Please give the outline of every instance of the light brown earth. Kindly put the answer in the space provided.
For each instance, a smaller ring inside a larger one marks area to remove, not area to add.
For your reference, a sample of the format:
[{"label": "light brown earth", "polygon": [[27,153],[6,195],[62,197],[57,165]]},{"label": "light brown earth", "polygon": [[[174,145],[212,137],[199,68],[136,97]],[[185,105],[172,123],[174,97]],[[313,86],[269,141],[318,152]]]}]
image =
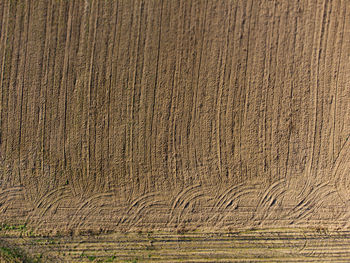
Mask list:
[{"label": "light brown earth", "polygon": [[126,0],[114,1],[2,0],[0,7],[0,223],[17,226],[24,225],[36,233],[54,235],[132,231],[200,231],[204,233],[254,228],[320,228],[346,230],[350,224],[350,2],[346,0],[270,0],[186,1]]}]

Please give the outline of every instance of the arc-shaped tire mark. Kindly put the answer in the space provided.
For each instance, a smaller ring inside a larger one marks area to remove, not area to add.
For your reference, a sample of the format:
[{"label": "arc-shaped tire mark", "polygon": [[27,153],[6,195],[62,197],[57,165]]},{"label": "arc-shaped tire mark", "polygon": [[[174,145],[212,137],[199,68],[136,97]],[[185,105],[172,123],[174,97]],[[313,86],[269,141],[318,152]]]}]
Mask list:
[{"label": "arc-shaped tire mark", "polygon": [[210,199],[210,197],[207,193],[209,192],[209,189],[206,189],[202,187],[198,183],[198,185],[191,186],[183,190],[175,199],[172,206],[169,219],[168,224],[173,224],[174,222],[179,223],[183,222],[184,220],[183,216],[185,212],[185,210],[192,208],[194,203],[200,198],[201,199]]},{"label": "arc-shaped tire mark", "polygon": [[226,218],[231,215],[232,211],[238,208],[239,203],[242,199],[242,197],[247,196],[255,196],[258,189],[257,189],[253,187],[245,187],[247,188],[243,189],[237,193],[233,193],[233,194],[226,202],[221,204],[221,206],[217,207],[211,220],[216,226],[223,225]]},{"label": "arc-shaped tire mark", "polygon": [[201,187],[201,185],[199,184],[195,184],[197,185],[190,186],[181,191],[176,197],[174,201],[172,203],[171,212],[170,212],[172,216],[174,212],[176,207],[177,207],[179,202],[181,198],[187,194],[187,192],[188,192],[199,187]]},{"label": "arc-shaped tire mark", "polygon": [[337,193],[335,189],[331,188],[326,192],[324,193],[320,193],[320,196],[316,196],[315,199],[318,200],[316,203],[312,203],[307,207],[306,211],[303,211],[303,214],[299,216],[299,215],[296,216],[296,220],[293,222],[296,222],[308,219],[309,218],[314,214],[321,208],[325,205],[323,204],[326,203],[326,199],[329,199],[329,203],[332,203],[334,199],[334,195]]},{"label": "arc-shaped tire mark", "polygon": [[17,186],[13,187],[2,189],[2,191],[0,191],[0,198],[3,198],[9,195],[10,194],[23,193],[24,188],[20,186]]},{"label": "arc-shaped tire mark", "polygon": [[307,196],[300,201],[298,203],[292,210],[292,212],[297,212],[301,211],[306,210],[308,206],[312,203],[315,197],[315,195],[317,195],[319,190],[321,189],[328,186],[327,182],[316,186],[316,188],[311,191]]},{"label": "arc-shaped tire mark", "polygon": [[221,213],[222,212],[227,208],[232,205],[233,202],[237,202],[238,204],[239,198],[239,197],[248,193],[253,193],[257,191],[258,189],[253,186],[247,186],[240,188],[236,188],[234,189],[237,191],[233,192],[231,190],[235,190],[233,189],[231,188],[230,192],[231,193],[225,193],[225,198],[220,200],[215,206],[214,209],[219,212]]},{"label": "arc-shaped tire mark", "polygon": [[40,229],[43,223],[45,222],[45,218],[49,212],[51,212],[50,216],[53,216],[51,215],[56,214],[58,208],[64,201],[65,200],[69,201],[71,199],[71,195],[69,194],[64,194],[66,195],[62,195],[57,198],[51,203],[48,204],[40,213],[37,217],[39,221],[36,222],[38,223],[32,224],[38,229]]},{"label": "arc-shaped tire mark", "polygon": [[53,195],[60,192],[60,191],[64,191],[66,188],[66,186],[61,186],[63,187],[59,187],[55,189],[54,189],[51,191],[44,195],[36,202],[35,207],[34,209],[38,209],[42,206],[44,202],[48,202],[46,201]]},{"label": "arc-shaped tire mark", "polygon": [[37,225],[37,228],[39,228],[45,217],[47,213],[51,210],[54,215],[58,207],[62,202],[65,199],[69,200],[72,199],[72,194],[70,189],[66,186],[63,186],[58,188],[51,191],[40,198],[36,203],[32,212],[27,216],[26,221],[28,223],[32,223]]},{"label": "arc-shaped tire mark", "polygon": [[309,218],[318,209],[324,205],[325,199],[332,195],[332,194],[336,194],[336,190],[328,183],[327,182],[318,185],[313,189],[309,195],[308,195],[303,199],[291,210],[289,215],[290,219],[294,220],[294,222],[299,222],[304,219]]},{"label": "arc-shaped tire mark", "polygon": [[182,203],[179,207],[179,213],[177,217],[177,222],[179,223],[184,220],[181,220],[187,208],[191,208],[191,204],[199,198],[201,197],[205,197],[204,193],[203,192],[200,192],[193,194],[189,199],[183,202]]},{"label": "arc-shaped tire mark", "polygon": [[233,196],[228,200],[220,206],[218,207],[220,212],[221,211],[224,210],[233,205],[233,202],[237,203],[237,206],[240,199],[240,197],[244,195],[246,195],[250,193],[256,193],[257,189],[255,189],[251,187],[246,187],[248,188],[244,189],[237,193],[233,194]]},{"label": "arc-shaped tire mark", "polygon": [[164,208],[166,208],[166,205],[160,200],[155,200],[151,202],[153,203],[144,203],[133,213],[131,215],[127,220],[126,222],[130,225],[137,226],[142,219],[142,215],[148,214],[152,213],[149,211],[153,211],[155,215],[160,212]]},{"label": "arc-shaped tire mark", "polygon": [[306,182],[305,183],[302,187],[302,188],[299,192],[299,193],[296,197],[297,201],[298,200],[305,198],[306,198],[307,195],[310,194],[312,187],[310,176],[308,173],[303,173],[303,178],[306,178]]},{"label": "arc-shaped tire mark", "polygon": [[233,210],[237,208],[239,202],[241,197],[242,196],[249,193],[253,193],[257,191],[258,187],[255,185],[248,186],[241,183],[242,184],[235,185],[228,188],[221,194],[216,198],[217,200],[214,204],[211,212],[212,214],[210,219],[208,220],[211,222],[215,225],[218,225],[221,221],[222,223],[225,217]]},{"label": "arc-shaped tire mark", "polygon": [[101,193],[93,196],[84,201],[78,208],[75,214],[75,216],[78,215],[81,210],[83,210],[83,208],[87,207],[90,203],[96,199],[104,198],[109,197],[110,197],[114,194],[110,192],[106,192],[108,193]]},{"label": "arc-shaped tire mark", "polygon": [[229,195],[232,191],[239,191],[239,188],[243,186],[244,184],[242,183],[240,184],[239,184],[229,188],[222,194],[220,196],[218,199],[218,201],[214,204],[214,208],[215,208],[219,207],[221,203],[226,202]]},{"label": "arc-shaped tire mark", "polygon": [[259,207],[263,206],[264,203],[268,202],[269,198],[270,200],[271,198],[272,193],[276,191],[278,189],[282,187],[285,187],[285,179],[281,179],[272,184],[271,186],[266,189],[262,197],[261,198],[259,203],[258,206]]},{"label": "arc-shaped tire mark", "polygon": [[7,212],[6,211],[10,206],[13,201],[20,199],[24,201],[24,191],[23,187],[17,186],[15,187],[7,188],[1,191],[0,194],[0,214],[3,213]]},{"label": "arc-shaped tire mark", "polygon": [[142,221],[142,215],[147,213],[146,212],[151,209],[152,210],[154,214],[160,213],[162,209],[167,207],[168,204],[165,203],[160,192],[152,192],[139,197],[132,202],[128,208],[124,216],[120,222],[121,224],[125,224],[130,226],[134,226],[138,224],[141,219]]},{"label": "arc-shaped tire mark", "polygon": [[81,203],[72,217],[68,224],[68,228],[79,228],[85,223],[86,223],[88,217],[93,213],[94,215],[99,214],[100,214],[98,210],[103,208],[104,209],[107,207],[113,208],[114,192],[107,192],[105,193],[100,193],[93,196],[85,200],[80,200]]},{"label": "arc-shaped tire mark", "polygon": [[331,178],[335,181],[335,185],[339,196],[345,204],[346,203],[350,200],[350,177],[349,179],[350,171],[350,143],[349,136],[346,141],[343,145],[336,159],[332,168],[331,174]]},{"label": "arc-shaped tire mark", "polygon": [[149,193],[141,196],[134,200],[129,207],[127,211],[128,214],[133,208],[139,204],[139,203],[144,202],[148,199],[149,199],[154,196],[160,193],[157,192],[151,192],[153,193]]},{"label": "arc-shaped tire mark", "polygon": [[256,220],[260,221],[260,225],[266,219],[274,204],[275,204],[282,198],[280,198],[286,191],[286,182],[284,178],[277,181],[268,187],[265,191],[261,197],[259,202],[256,207],[256,209],[253,217],[252,220]]}]

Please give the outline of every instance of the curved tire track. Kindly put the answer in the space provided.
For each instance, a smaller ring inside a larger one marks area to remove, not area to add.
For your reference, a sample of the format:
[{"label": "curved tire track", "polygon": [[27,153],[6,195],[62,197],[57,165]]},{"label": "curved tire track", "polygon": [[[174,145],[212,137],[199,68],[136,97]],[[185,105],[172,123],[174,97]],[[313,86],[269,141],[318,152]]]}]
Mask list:
[{"label": "curved tire track", "polygon": [[185,219],[184,215],[189,209],[193,209],[194,205],[195,207],[195,202],[199,200],[200,199],[210,199],[210,196],[205,194],[209,192],[199,184],[198,184],[186,188],[178,194],[172,203],[168,225],[183,223],[185,222]]},{"label": "curved tire track", "polygon": [[253,219],[251,220],[256,221],[260,221],[260,224],[264,223],[263,222],[269,215],[273,209],[275,204],[277,204],[281,202],[281,198],[285,194],[286,190],[286,181],[285,179],[281,179],[272,184],[271,186],[266,189],[259,202],[256,208],[255,214]]},{"label": "curved tire track", "polygon": [[129,226],[129,227],[134,226],[138,226],[141,220],[143,215],[146,215],[152,213],[156,215],[163,209],[167,207],[167,204],[163,202],[164,196],[159,192],[153,192],[141,196],[134,200],[129,206],[126,211],[124,216],[120,222],[121,224],[125,224]]},{"label": "curved tire track", "polygon": [[[83,225],[88,223],[88,219],[90,216],[95,217],[96,215],[100,215],[102,209],[113,208],[114,192],[108,192],[106,193],[102,193],[96,194],[89,198],[85,200],[80,200],[80,204],[77,209],[75,213],[72,217],[67,225],[69,230],[74,228],[78,229],[83,227]],[[92,218],[92,220],[97,220],[94,218]]]},{"label": "curved tire track", "polygon": [[309,195],[308,195],[303,199],[291,210],[289,214],[289,218],[295,222],[300,222],[309,218],[320,208],[321,208],[328,198],[332,198],[332,195],[337,193],[333,186],[328,183],[321,183],[314,188]]},{"label": "curved tire track", "polygon": [[350,142],[349,137],[346,142],[344,144],[332,168],[331,174],[331,178],[334,178],[337,190],[339,195],[345,204],[346,203],[350,200],[350,146]]},{"label": "curved tire track", "polygon": [[20,200],[24,201],[24,191],[23,187],[19,186],[17,186],[15,187],[7,188],[2,190],[0,193],[0,214],[3,213],[5,213],[8,208],[13,204],[11,203],[19,199]]}]

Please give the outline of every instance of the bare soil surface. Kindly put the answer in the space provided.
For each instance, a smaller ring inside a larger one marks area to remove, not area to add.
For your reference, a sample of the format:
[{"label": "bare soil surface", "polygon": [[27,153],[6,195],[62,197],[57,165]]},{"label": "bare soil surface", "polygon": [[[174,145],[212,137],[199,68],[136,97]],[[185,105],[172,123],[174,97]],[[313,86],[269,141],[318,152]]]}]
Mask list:
[{"label": "bare soil surface", "polygon": [[122,1],[77,0],[73,1],[39,0],[3,0],[0,6],[0,223],[15,226],[25,225],[39,235],[63,235],[89,233],[153,231],[167,232],[200,230],[208,233],[243,228],[309,228],[322,227],[331,231],[348,229],[350,214],[350,8],[348,0],[256,1],[252,0],[212,1],[206,0]]}]

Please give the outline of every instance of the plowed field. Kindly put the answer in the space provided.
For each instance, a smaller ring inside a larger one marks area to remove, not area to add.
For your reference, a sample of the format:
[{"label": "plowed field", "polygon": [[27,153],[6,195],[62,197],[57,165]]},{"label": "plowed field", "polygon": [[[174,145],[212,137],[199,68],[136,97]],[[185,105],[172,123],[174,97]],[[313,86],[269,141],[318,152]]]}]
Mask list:
[{"label": "plowed field", "polygon": [[235,229],[291,228],[339,230],[345,231],[350,225],[350,3],[346,0],[260,0],[194,1],[152,0],[0,0],[0,222],[9,228],[27,228],[37,235],[80,235],[85,234],[158,231],[167,233],[199,231],[203,233],[222,232],[229,233]]}]

